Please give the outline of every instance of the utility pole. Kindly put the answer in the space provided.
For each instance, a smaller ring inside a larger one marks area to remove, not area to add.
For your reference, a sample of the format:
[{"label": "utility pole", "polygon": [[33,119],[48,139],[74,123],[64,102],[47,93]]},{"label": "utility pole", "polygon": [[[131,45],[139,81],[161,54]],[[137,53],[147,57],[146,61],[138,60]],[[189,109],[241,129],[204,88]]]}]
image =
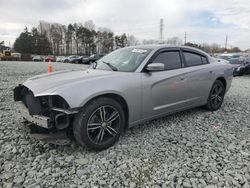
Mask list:
[{"label": "utility pole", "polygon": [[160,43],[163,43],[163,21],[164,21],[162,17],[160,20]]},{"label": "utility pole", "polygon": [[226,34],[225,47],[225,51],[227,51],[228,40],[228,36]]},{"label": "utility pole", "polygon": [[184,40],[184,46],[186,44],[187,40],[187,33],[185,31]]}]

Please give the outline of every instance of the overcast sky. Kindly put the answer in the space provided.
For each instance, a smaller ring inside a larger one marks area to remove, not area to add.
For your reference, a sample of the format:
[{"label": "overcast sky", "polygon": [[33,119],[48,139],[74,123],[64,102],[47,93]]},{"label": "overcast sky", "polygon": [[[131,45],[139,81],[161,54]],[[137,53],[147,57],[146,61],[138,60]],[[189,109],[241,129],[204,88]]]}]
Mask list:
[{"label": "overcast sky", "polygon": [[126,33],[135,35],[139,39],[159,39],[159,26],[160,18],[164,18],[164,39],[171,37],[176,36],[184,40],[184,33],[187,32],[187,41],[198,43],[217,43],[224,46],[226,35],[228,35],[228,46],[238,46],[243,49],[250,48],[250,0],[9,0],[0,2],[0,41],[4,39],[6,44],[13,43],[15,39],[23,30],[26,25],[29,28],[37,26],[40,20],[51,22],[57,22],[63,24],[78,22],[83,23],[88,20],[93,20],[97,27],[105,27],[109,28],[116,34]]}]

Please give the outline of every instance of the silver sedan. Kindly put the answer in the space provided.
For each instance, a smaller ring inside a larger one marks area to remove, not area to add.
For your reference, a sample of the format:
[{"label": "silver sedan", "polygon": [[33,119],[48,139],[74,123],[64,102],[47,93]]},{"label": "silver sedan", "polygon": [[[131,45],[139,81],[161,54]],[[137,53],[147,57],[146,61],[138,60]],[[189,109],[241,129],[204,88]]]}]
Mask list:
[{"label": "silver sedan", "polygon": [[56,72],[47,74],[39,75],[29,79],[24,83],[14,89],[14,98],[21,106],[21,112],[26,121],[31,123],[33,128],[38,127],[39,133],[45,134],[46,133],[54,133],[67,132],[67,135],[72,134],[79,143],[95,150],[100,150],[105,149],[113,145],[119,138],[121,134],[125,129],[152,119],[164,116],[176,112],[200,106],[204,106],[209,110],[213,111],[219,109],[223,102],[224,96],[230,87],[233,76],[233,67],[226,63],[218,63],[206,53],[200,50],[182,46],[178,47],[174,46],[150,45],[152,46],[139,46],[123,48],[115,51],[94,62],[88,70]]}]

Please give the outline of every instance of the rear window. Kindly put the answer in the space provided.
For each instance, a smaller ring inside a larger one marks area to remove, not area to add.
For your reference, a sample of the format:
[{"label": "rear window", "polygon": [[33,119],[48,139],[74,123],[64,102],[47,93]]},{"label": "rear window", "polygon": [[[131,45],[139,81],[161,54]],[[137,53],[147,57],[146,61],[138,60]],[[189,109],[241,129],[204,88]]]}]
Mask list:
[{"label": "rear window", "polygon": [[184,56],[186,61],[186,63],[188,67],[191,66],[195,66],[204,64],[208,64],[209,63],[207,57],[194,53],[190,52],[184,52]]},{"label": "rear window", "polygon": [[193,66],[202,65],[203,63],[200,55],[194,53],[188,52],[184,52],[184,56],[186,61],[187,66]]}]

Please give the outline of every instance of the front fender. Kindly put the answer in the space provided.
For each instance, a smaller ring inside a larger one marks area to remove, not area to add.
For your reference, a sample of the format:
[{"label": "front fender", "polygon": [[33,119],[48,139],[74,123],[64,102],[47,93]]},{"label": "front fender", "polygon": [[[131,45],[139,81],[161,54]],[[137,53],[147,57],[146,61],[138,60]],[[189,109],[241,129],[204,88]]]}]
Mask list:
[{"label": "front fender", "polygon": [[81,83],[82,82],[73,83],[65,88],[60,88],[53,93],[53,95],[58,95],[64,98],[72,109],[75,108],[80,108],[84,106],[87,102],[96,97],[101,95],[110,94],[115,94],[121,96],[126,102],[128,106],[129,110],[129,121],[133,122],[141,118],[141,90],[142,92],[141,85],[141,73],[132,73],[129,75],[124,75],[126,76],[120,75],[119,77],[111,78],[98,79],[98,80]]}]

